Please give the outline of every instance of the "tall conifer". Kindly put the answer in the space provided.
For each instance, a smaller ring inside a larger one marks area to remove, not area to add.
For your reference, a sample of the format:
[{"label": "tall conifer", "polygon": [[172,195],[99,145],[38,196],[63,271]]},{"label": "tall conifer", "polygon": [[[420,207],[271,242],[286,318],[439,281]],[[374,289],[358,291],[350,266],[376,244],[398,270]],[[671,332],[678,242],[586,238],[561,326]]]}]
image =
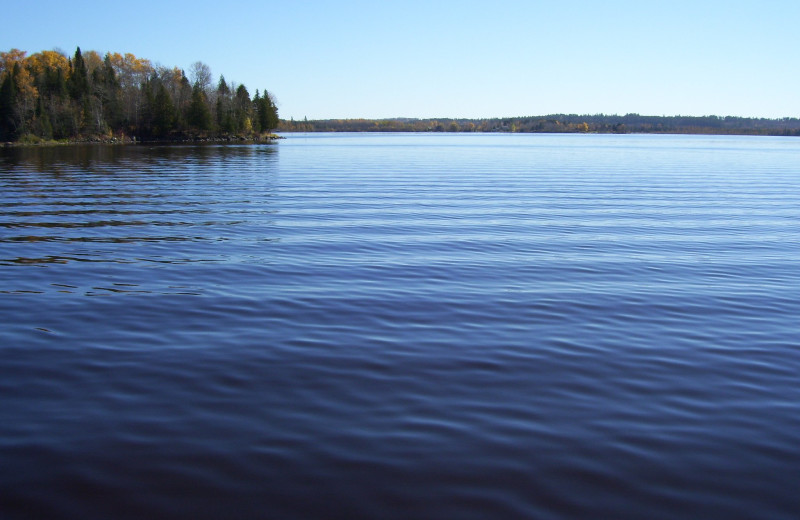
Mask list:
[{"label": "tall conifer", "polygon": [[191,101],[188,109],[187,120],[188,124],[195,129],[201,131],[206,131],[210,129],[211,125],[211,115],[208,107],[207,100],[202,88],[199,83],[195,83],[193,88]]},{"label": "tall conifer", "polygon": [[90,94],[90,89],[88,76],[88,72],[79,47],[78,47],[72,61],[72,68],[68,84],[70,94],[74,100],[79,101],[85,96]]},{"label": "tall conifer", "polygon": [[16,88],[13,76],[12,71],[7,71],[0,86],[0,140],[12,140],[17,137],[18,123],[16,120]]}]

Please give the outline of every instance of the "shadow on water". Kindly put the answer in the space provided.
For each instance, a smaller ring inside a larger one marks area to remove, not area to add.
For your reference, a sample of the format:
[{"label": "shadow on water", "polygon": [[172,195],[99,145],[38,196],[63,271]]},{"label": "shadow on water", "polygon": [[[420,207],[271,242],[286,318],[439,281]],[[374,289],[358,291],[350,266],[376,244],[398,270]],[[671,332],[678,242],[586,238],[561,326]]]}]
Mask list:
[{"label": "shadow on water", "polygon": [[[40,266],[71,262],[73,258],[91,262],[125,263],[185,261],[217,261],[228,253],[213,250],[208,244],[230,241],[239,232],[237,226],[268,226],[278,178],[277,147],[270,145],[87,145],[0,149],[0,187],[4,194],[0,206],[0,264],[8,266]],[[172,245],[180,242],[195,243],[198,247],[178,252]],[[270,233],[265,229],[262,239],[271,240]]]},{"label": "shadow on water", "polygon": [[216,164],[222,161],[256,157],[268,164],[271,159],[277,159],[278,147],[274,145],[224,145],[216,144],[124,145],[83,145],[19,147],[0,148],[0,161],[6,171],[19,168],[36,172],[57,174],[79,169],[89,173],[113,173],[115,169],[139,165],[147,166],[173,164],[179,161],[189,161],[196,164],[212,161]]}]

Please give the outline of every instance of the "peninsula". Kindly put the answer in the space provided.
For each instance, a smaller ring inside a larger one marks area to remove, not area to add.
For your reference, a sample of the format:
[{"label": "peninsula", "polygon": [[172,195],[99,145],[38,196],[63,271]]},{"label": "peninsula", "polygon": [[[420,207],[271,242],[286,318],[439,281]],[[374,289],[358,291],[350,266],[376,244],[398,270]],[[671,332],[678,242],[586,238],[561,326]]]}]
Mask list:
[{"label": "peninsula", "polygon": [[227,82],[222,75],[214,86],[209,67],[200,61],[191,65],[188,78],[182,69],[156,66],[148,59],[138,58],[132,54],[107,53],[103,58],[95,50],[82,53],[79,47],[71,58],[57,51],[42,51],[31,55],[16,49],[0,53],[0,141],[27,143],[59,141],[128,141],[156,140],[171,141],[221,139],[266,139],[278,125],[278,113],[274,98],[267,90],[257,91],[252,99],[247,87]]}]

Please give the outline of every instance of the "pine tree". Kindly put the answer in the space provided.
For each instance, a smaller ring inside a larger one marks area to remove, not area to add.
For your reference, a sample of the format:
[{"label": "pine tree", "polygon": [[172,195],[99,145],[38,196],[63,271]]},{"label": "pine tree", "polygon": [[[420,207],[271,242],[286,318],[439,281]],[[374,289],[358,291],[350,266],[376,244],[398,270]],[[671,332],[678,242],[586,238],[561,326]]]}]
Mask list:
[{"label": "pine tree", "polygon": [[268,132],[276,128],[277,128],[279,122],[277,109],[268,91],[264,90],[264,95],[255,102],[256,110],[256,117],[258,122],[257,126],[261,132]]},{"label": "pine tree", "polygon": [[153,127],[155,100],[155,95],[153,91],[153,78],[146,80],[141,86],[140,90],[143,100],[143,102],[137,127],[137,132],[142,135],[149,136],[153,133]]},{"label": "pine tree", "polygon": [[206,97],[200,84],[196,82],[193,88],[191,101],[188,108],[187,119],[188,124],[196,130],[203,132],[209,130],[211,126],[211,116]]},{"label": "pine tree", "polygon": [[253,127],[256,132],[262,132],[262,124],[260,115],[260,111],[261,97],[258,89],[256,89],[254,98],[252,102],[253,106],[254,114],[254,118]]},{"label": "pine tree", "polygon": [[16,139],[19,125],[16,115],[16,89],[13,77],[10,70],[4,76],[0,89],[0,140],[6,141]]},{"label": "pine tree", "polygon": [[239,85],[236,90],[234,101],[234,126],[236,132],[242,132],[246,133],[252,130],[252,124],[250,116],[252,105],[249,95],[249,93],[244,85]]},{"label": "pine tree", "polygon": [[191,102],[192,94],[192,88],[188,78],[183,74],[180,83],[176,104],[176,128],[181,131],[185,131],[188,125],[187,119],[188,109]]},{"label": "pine tree", "polygon": [[230,94],[230,90],[227,84],[223,75],[220,75],[220,77],[217,90],[218,96],[227,96]]},{"label": "pine tree", "polygon": [[54,73],[54,77],[51,86],[53,95],[60,99],[66,98],[68,94],[68,90],[64,73],[61,68],[57,68]]},{"label": "pine tree", "polygon": [[122,90],[111,62],[110,55],[106,54],[103,67],[95,70],[95,91],[102,104],[103,116],[107,124],[112,130],[118,128],[122,125],[123,121]]},{"label": "pine tree", "polygon": [[174,105],[168,91],[162,82],[160,83],[154,98],[153,107],[153,135],[160,137],[165,137],[174,128],[176,115]]},{"label": "pine tree", "polygon": [[225,80],[224,76],[221,75],[219,80],[216,94],[217,98],[216,105],[216,121],[219,131],[225,133],[230,133],[234,132],[234,124],[232,115],[231,96],[231,92],[229,87]]},{"label": "pine tree", "polygon": [[79,47],[78,47],[73,58],[72,63],[71,73],[68,81],[68,85],[70,94],[74,100],[79,101],[84,97],[90,94],[90,89],[89,85],[88,72]]},{"label": "pine tree", "polygon": [[53,135],[53,130],[48,111],[46,109],[42,97],[39,97],[37,101],[36,118],[38,130],[37,135],[45,139],[52,139]]}]

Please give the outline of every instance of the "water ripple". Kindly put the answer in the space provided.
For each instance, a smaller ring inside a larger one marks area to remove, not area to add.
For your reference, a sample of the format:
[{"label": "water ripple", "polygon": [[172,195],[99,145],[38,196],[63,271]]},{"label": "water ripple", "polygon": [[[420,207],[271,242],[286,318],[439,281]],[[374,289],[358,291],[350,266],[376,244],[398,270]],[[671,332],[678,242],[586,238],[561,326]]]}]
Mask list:
[{"label": "water ripple", "polygon": [[694,136],[392,135],[298,134],[275,146],[73,147],[0,149],[0,396],[0,511],[7,518],[528,518],[796,518],[800,459],[800,354],[796,342],[800,312],[800,178],[796,166],[800,145],[793,139]]}]

